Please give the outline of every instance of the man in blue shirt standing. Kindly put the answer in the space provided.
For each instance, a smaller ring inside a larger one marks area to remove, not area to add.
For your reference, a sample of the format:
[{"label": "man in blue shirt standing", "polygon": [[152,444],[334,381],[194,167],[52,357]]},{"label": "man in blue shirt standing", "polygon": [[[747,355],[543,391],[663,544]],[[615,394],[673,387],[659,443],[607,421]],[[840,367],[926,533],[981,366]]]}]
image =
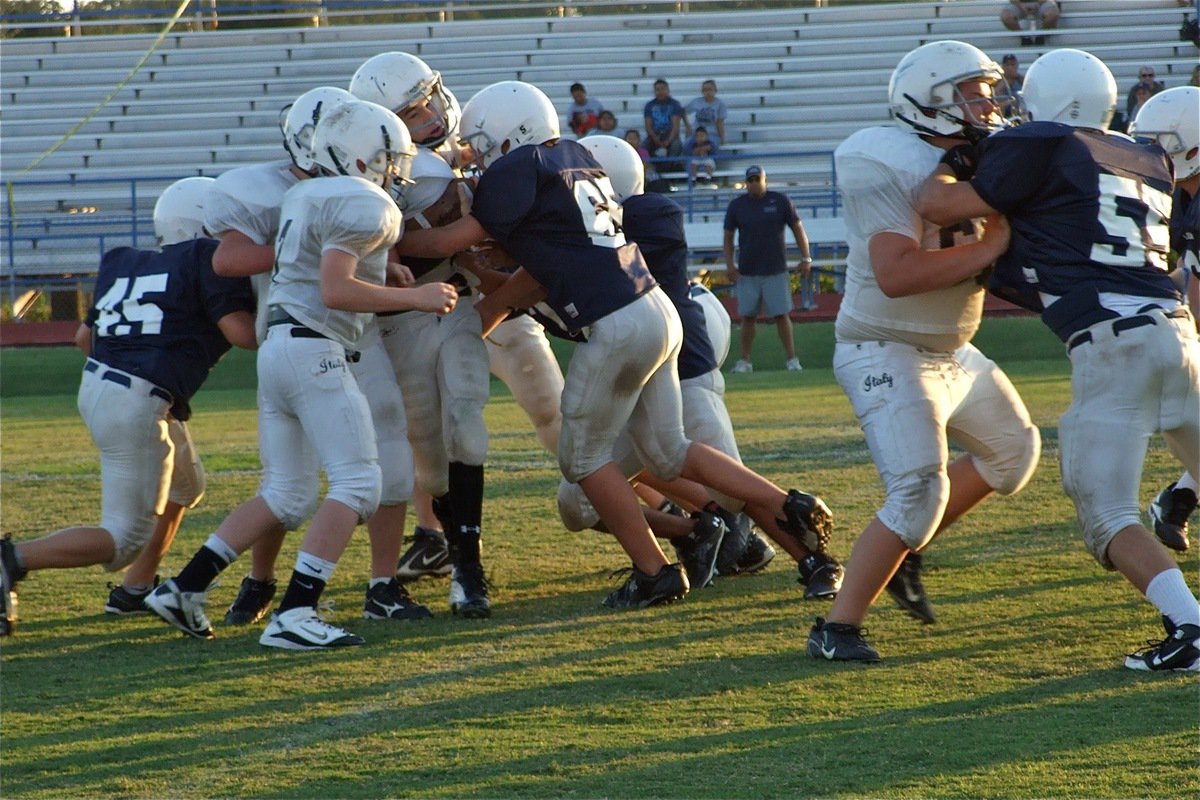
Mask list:
[{"label": "man in blue shirt standing", "polygon": [[[746,169],[746,193],[732,200],[727,210],[724,223],[724,253],[730,280],[735,283],[739,314],[742,318],[741,335],[741,356],[732,371],[736,373],[752,372],[751,350],[755,334],[755,321],[760,312],[774,321],[787,356],[787,370],[799,372],[802,368],[796,356],[790,317],[792,295],[787,267],[784,228],[791,228],[802,257],[796,269],[804,277],[811,271],[812,261],[808,239],[791,200],[784,194],[767,190],[767,178],[764,168],[756,165]],[[736,268],[734,260],[734,231],[738,234],[738,257]]]}]

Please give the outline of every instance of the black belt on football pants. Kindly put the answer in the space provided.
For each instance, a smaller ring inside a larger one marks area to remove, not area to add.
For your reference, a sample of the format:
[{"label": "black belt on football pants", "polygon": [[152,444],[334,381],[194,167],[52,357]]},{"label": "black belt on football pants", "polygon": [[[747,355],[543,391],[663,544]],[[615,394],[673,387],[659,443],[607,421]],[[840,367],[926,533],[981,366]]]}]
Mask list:
[{"label": "black belt on football pants", "polygon": [[[85,372],[94,373],[99,372],[99,379],[115,383],[128,389],[132,389],[132,376],[128,373],[107,366],[93,359],[88,359],[84,368]],[[151,396],[159,398],[170,404],[174,403],[172,395],[167,391],[156,386],[152,386],[148,393]]]}]

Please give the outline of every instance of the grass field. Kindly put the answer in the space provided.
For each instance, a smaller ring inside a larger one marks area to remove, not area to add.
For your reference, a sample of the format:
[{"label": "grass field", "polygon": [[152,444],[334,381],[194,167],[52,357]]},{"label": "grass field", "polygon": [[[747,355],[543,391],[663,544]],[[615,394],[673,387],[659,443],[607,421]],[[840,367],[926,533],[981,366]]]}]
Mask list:
[{"label": "grass field", "polygon": [[[1099,569],[1083,549],[1058,477],[1056,423],[1069,398],[1066,359],[1036,319],[989,320],[977,341],[1009,371],[1043,433],[1046,452],[1032,483],[1016,498],[992,499],[930,548],[926,581],[941,621],[921,628],[883,598],[867,622],[885,661],[877,666],[819,664],[802,655],[808,628],[828,604],[802,602],[794,565],[781,555],[762,575],[721,581],[675,605],[636,613],[613,613],[599,606],[624,558],[607,536],[563,532],[552,502],[557,473],[502,386],[486,411],[493,432],[485,510],[485,560],[494,584],[491,621],[458,621],[445,610],[447,581],[419,581],[414,594],[434,607],[435,619],[420,623],[365,622],[360,615],[367,561],[366,536],[356,534],[326,594],[337,603],[332,620],[366,637],[367,647],[332,653],[281,653],[257,645],[259,630],[219,628],[211,643],[185,639],[157,620],[105,618],[106,576],[99,568],[38,574],[21,584],[21,627],[1,648],[2,797],[629,797],[698,798],[901,797],[1200,797],[1197,743],[1200,709],[1195,677],[1133,673],[1121,667],[1122,654],[1161,634],[1157,614],[1130,586]],[[729,377],[728,401],[746,461],[780,484],[820,492],[837,514],[833,552],[843,556],[882,498],[879,483],[846,400],[828,370],[829,326],[799,327],[804,374],[760,370],[783,363],[777,351],[762,357],[755,375]],[[3,531],[19,539],[98,518],[98,460],[73,405],[80,360],[65,349],[0,354]],[[177,570],[232,507],[255,492],[257,457],[249,359],[224,363],[197,398],[193,432],[210,477],[207,500],[187,518],[163,574]],[[1144,500],[1178,471],[1158,440],[1147,457]],[[237,563],[211,593],[210,612],[219,621],[246,567]],[[285,577],[300,537],[292,536],[280,561]],[[1198,561],[1191,555],[1180,563],[1192,581]]]}]

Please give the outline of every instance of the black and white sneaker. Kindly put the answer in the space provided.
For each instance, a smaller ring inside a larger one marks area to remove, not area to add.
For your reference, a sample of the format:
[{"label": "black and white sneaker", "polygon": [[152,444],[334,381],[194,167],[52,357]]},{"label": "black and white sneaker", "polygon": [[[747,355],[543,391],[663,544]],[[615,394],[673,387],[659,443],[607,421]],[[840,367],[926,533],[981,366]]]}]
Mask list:
[{"label": "black and white sneaker", "polygon": [[750,527],[748,517],[744,514],[735,514],[724,509],[720,509],[715,512],[725,524],[726,530],[717,558],[716,566],[717,574],[723,576],[737,575],[739,571],[739,562],[745,553],[750,542]]},{"label": "black and white sneaker", "polygon": [[818,617],[811,629],[806,648],[807,655],[813,658],[835,661],[852,661],[877,662],[881,660],[878,652],[865,641],[865,629],[853,625],[827,622],[822,618]]},{"label": "black and white sneaker", "polygon": [[321,650],[363,645],[365,642],[363,638],[326,622],[319,617],[314,607],[297,607],[287,611],[274,613],[268,625],[261,635],[259,641],[261,646],[290,650]]},{"label": "black and white sneaker", "polygon": [[662,567],[657,575],[650,576],[634,567],[630,567],[631,575],[620,588],[610,593],[603,602],[605,607],[621,609],[637,609],[673,602],[684,597],[690,589],[689,581],[680,564],[670,564]]},{"label": "black and white sneaker", "polygon": [[276,579],[262,581],[246,575],[241,584],[237,596],[225,614],[224,623],[228,625],[240,626],[252,624],[262,619],[270,607],[271,602],[276,593]]},{"label": "black and white sneaker", "polygon": [[782,530],[796,538],[804,548],[813,553],[822,553],[826,550],[833,531],[833,516],[831,510],[819,497],[793,489],[789,491],[783,507],[785,518],[776,520]]},{"label": "black and white sneaker", "polygon": [[764,535],[757,531],[751,531],[746,547],[737,565],[738,574],[750,574],[759,572],[767,567],[776,555],[776,551]]},{"label": "black and white sneaker", "polygon": [[833,557],[825,553],[812,553],[801,560],[798,566],[799,576],[797,581],[805,586],[805,600],[822,599],[833,599],[841,588],[844,576],[844,570],[841,564]]},{"label": "black and white sneaker", "polygon": [[205,592],[181,592],[173,579],[169,579],[147,595],[144,599],[145,606],[151,611],[186,634],[195,638],[210,639],[214,636],[212,626],[203,609],[206,598]]},{"label": "black and white sneaker", "polygon": [[25,575],[26,571],[19,565],[11,535],[5,535],[0,541],[0,636],[9,636],[15,630],[18,619],[18,598],[15,586]]},{"label": "black and white sneaker", "polygon": [[417,526],[413,533],[413,542],[405,553],[399,558],[396,574],[397,579],[403,582],[414,581],[424,576],[440,577],[450,574],[453,568],[452,554],[444,534],[433,529]]},{"label": "black and white sneaker", "polygon": [[453,568],[449,596],[449,605],[453,613],[464,618],[479,619],[490,617],[489,584],[484,574],[482,565],[478,563],[469,563]]},{"label": "black and white sneaker", "polygon": [[931,607],[924,589],[921,577],[923,558],[920,553],[909,552],[899,566],[896,572],[886,585],[886,590],[899,606],[912,617],[926,624],[936,623],[936,616]]},{"label": "black and white sneaker", "polygon": [[144,603],[147,595],[160,585],[160,576],[155,575],[152,586],[141,592],[132,592],[120,584],[108,583],[110,593],[105,606],[105,613],[113,615],[127,615],[146,614],[151,613]]},{"label": "black and white sneaker", "polygon": [[1156,496],[1149,506],[1148,513],[1155,535],[1166,547],[1179,552],[1186,552],[1189,546],[1188,535],[1188,519],[1196,509],[1198,502],[1197,493],[1187,488],[1178,488],[1176,483],[1172,483]]},{"label": "black and white sneaker", "polygon": [[383,619],[412,620],[430,618],[432,614],[428,607],[416,602],[403,585],[394,578],[386,582],[368,587],[363,613],[364,619]]},{"label": "black and white sneaker", "polygon": [[717,562],[721,546],[727,530],[724,522],[717,515],[706,512],[699,512],[695,519],[695,528],[688,536],[671,540],[675,550],[688,576],[689,584],[695,588],[703,588],[711,583],[716,573]]},{"label": "black and white sneaker", "polygon": [[1145,648],[1126,656],[1125,666],[1130,669],[1145,671],[1200,671],[1200,650],[1197,645],[1200,638],[1200,626],[1188,624],[1177,626],[1164,614],[1162,621],[1167,634],[1166,638],[1160,641],[1149,640]]}]

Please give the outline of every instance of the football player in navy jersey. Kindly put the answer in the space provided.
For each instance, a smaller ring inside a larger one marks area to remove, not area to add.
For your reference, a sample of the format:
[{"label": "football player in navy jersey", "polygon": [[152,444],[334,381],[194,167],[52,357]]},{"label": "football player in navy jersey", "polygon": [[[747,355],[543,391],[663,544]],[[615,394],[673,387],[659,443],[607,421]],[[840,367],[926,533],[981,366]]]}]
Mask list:
[{"label": "football player in navy jersey", "polygon": [[[740,462],[740,456],[724,400],[724,382],[708,332],[704,307],[691,296],[687,275],[687,244],[682,209],[665,195],[643,192],[644,170],[639,154],[625,140],[610,136],[592,136],[581,142],[595,157],[607,175],[622,206],[622,223],[626,238],[637,244],[655,280],[677,309],[684,333],[677,361],[685,434],[694,441],[702,442]],[[699,510],[697,530],[689,536],[677,518],[652,511],[645,512],[654,530],[675,528],[669,535],[694,587],[704,586],[718,567],[722,574],[734,574],[749,544],[747,530],[737,520],[746,502],[714,492],[682,479],[667,483],[644,471],[625,432],[615,447],[614,460],[631,479],[639,472],[638,480]],[[807,553],[792,537],[784,537],[779,543],[800,562],[801,579],[809,599],[836,595],[842,576],[840,565],[826,553]],[[594,525],[594,511],[581,520],[571,512],[584,506],[578,485],[564,480],[560,485],[559,501],[565,523],[573,530]],[[706,515],[718,515],[727,529],[718,549],[696,539],[713,528]]]},{"label": "football player in navy jersey", "polygon": [[[1155,142],[1170,155],[1174,166],[1175,189],[1170,224],[1171,251],[1176,255],[1176,268],[1170,273],[1187,297],[1194,316],[1200,308],[1200,201],[1196,200],[1200,192],[1200,88],[1188,86],[1170,89],[1155,95],[1142,106],[1131,126],[1130,133],[1139,140],[1148,139]],[[1186,471],[1177,480],[1162,490],[1151,503],[1148,512],[1155,534],[1168,547],[1183,553],[1188,549],[1188,518],[1197,508],[1197,495],[1200,491],[1195,476]]]},{"label": "football player in navy jersey", "polygon": [[444,227],[409,233],[400,244],[401,253],[419,257],[445,257],[493,239],[523,267],[477,305],[485,335],[515,308],[525,308],[543,299],[566,331],[586,338],[573,351],[562,399],[563,425],[558,450],[560,468],[567,479],[579,483],[607,529],[616,536],[635,564],[630,580],[606,599],[607,606],[630,608],[672,601],[685,595],[690,586],[680,566],[669,562],[650,533],[632,489],[611,456],[617,436],[628,424],[640,458],[661,478],[687,477],[729,495],[750,498],[747,511],[768,531],[796,536],[810,552],[822,550],[831,533],[832,516],[820,498],[794,491],[787,493],[710,447],[689,442],[684,436],[675,359],[682,336],[677,312],[653,279],[636,245],[626,242],[621,226],[621,209],[606,175],[588,151],[576,142],[560,141],[557,114],[547,95],[528,83],[506,80],[483,89],[464,107],[460,133],[482,171],[470,214]]},{"label": "football player in navy jersey", "polygon": [[1200,670],[1200,607],[1175,562],[1141,523],[1137,496],[1148,438],[1160,431],[1173,454],[1195,475],[1200,457],[1200,347],[1194,322],[1168,272],[1168,221],[1171,214],[1172,165],[1164,151],[1106,131],[1117,101],[1116,83],[1107,67],[1091,53],[1064,48],[1043,55],[1029,68],[1022,95],[1029,122],[985,139],[978,152],[938,168],[922,185],[917,203],[923,216],[944,225],[982,214],[1004,213],[1011,222],[1011,247],[997,263],[991,279],[994,289],[1036,311],[1065,344],[1072,367],[1072,403],[1059,422],[1061,482],[1075,506],[1086,548],[1104,568],[1117,570],[1162,613],[1166,639],[1126,657],[1126,667],[1139,670]]},{"label": "football player in navy jersey", "polygon": [[213,367],[232,345],[254,350],[253,298],[248,280],[217,277],[210,264],[217,242],[204,238],[202,200],[212,179],[190,178],[171,185],[157,201],[153,218],[161,252],[119,247],[104,254],[97,279],[94,304],[76,340],[88,355],[77,399],[80,413],[101,455],[102,517],[99,526],[66,528],[32,541],[13,543],[9,536],[0,541],[0,635],[10,634],[16,619],[15,584],[31,570],[104,565],[107,570],[121,570],[136,559],[156,531],[147,585],[186,508],[195,504],[203,493],[203,475],[186,430],[191,400]]}]

